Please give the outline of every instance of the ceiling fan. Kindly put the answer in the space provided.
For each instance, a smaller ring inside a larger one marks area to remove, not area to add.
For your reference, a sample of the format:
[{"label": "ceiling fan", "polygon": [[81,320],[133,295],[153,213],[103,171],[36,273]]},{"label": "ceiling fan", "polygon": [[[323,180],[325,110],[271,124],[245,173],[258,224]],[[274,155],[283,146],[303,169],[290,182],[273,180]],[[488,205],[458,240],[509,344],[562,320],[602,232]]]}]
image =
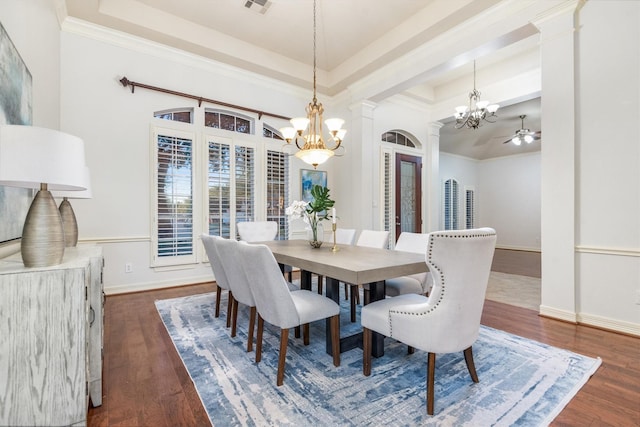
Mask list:
[{"label": "ceiling fan", "polygon": [[524,120],[526,117],[526,115],[520,115],[519,117],[521,120],[521,128],[515,131],[514,135],[507,140],[503,142],[505,144],[511,142],[517,145],[521,145],[523,142],[530,143],[541,138],[541,131],[532,131],[529,129],[524,127]]}]

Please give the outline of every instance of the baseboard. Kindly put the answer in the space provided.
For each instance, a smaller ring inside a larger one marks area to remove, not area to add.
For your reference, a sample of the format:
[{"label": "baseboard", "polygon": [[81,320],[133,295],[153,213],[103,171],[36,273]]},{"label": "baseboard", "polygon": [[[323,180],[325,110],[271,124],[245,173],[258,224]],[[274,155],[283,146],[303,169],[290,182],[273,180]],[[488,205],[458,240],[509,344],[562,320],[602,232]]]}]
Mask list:
[{"label": "baseboard", "polygon": [[509,250],[519,251],[534,252],[541,253],[541,249],[540,248],[528,247],[515,246],[503,245],[496,245],[496,249],[500,249]]},{"label": "baseboard", "polygon": [[563,310],[558,309],[542,305],[540,305],[539,315],[543,316],[564,321],[572,323],[577,323],[578,319],[577,318],[577,314],[574,312]]},{"label": "baseboard", "polygon": [[581,324],[587,325],[603,329],[622,333],[635,336],[640,336],[640,324],[616,320],[594,315],[584,314],[578,314],[578,322]]},{"label": "baseboard", "polygon": [[143,283],[127,284],[109,286],[104,288],[104,292],[106,296],[121,294],[155,290],[167,288],[192,285],[202,283],[212,282],[212,276],[208,275],[198,277],[191,277],[184,281],[174,280],[169,280],[161,282],[156,281]]}]

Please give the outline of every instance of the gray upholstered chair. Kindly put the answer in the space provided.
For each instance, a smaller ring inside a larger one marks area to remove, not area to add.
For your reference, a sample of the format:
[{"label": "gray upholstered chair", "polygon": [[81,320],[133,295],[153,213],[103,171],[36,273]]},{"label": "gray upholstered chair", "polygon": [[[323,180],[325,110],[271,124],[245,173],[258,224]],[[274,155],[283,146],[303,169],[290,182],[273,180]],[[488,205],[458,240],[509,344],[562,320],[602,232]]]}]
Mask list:
[{"label": "gray upholstered chair", "polygon": [[240,260],[240,246],[246,243],[220,238],[214,241],[214,248],[217,252],[226,272],[228,282],[233,294],[234,301],[231,313],[231,337],[235,337],[237,329],[237,321],[238,303],[242,304],[250,308],[249,325],[247,333],[248,337],[247,344],[247,352],[251,352],[253,348],[253,334],[255,329],[256,307],[255,301]]},{"label": "gray upholstered chair", "polygon": [[207,234],[202,234],[201,239],[211,266],[216,283],[215,317],[218,318],[220,313],[220,303],[222,290],[228,291],[227,317],[226,322],[227,327],[231,327],[231,315],[233,303],[233,295],[230,289],[225,271],[214,245],[214,241],[222,238],[217,236],[211,236]]},{"label": "gray upholstered chair", "polygon": [[[388,247],[389,235],[389,231],[365,230],[362,230],[356,242],[356,246],[370,247],[375,248],[384,249]],[[360,303],[358,286],[354,284],[350,284],[344,283],[345,299],[349,299],[349,292],[350,290],[351,304],[351,322],[356,322],[356,304]]]},{"label": "gray upholstered chair", "polygon": [[434,386],[436,353],[450,353],[463,351],[468,370],[474,383],[479,381],[473,361],[472,346],[479,334],[480,322],[496,241],[495,229],[487,228],[476,229],[433,232],[429,234],[426,262],[433,276],[434,283],[429,297],[416,294],[405,294],[374,302],[363,307],[361,314],[361,321],[363,328],[363,374],[368,377],[371,372],[371,352],[372,330],[427,353],[427,412],[432,415],[434,411]]},{"label": "gray upholstered chair", "polygon": [[[335,243],[338,245],[353,245],[355,240],[356,229],[352,229],[336,228],[336,232]],[[318,274],[317,286],[318,294],[323,294],[323,276]],[[331,239],[329,243],[334,243]],[[346,290],[346,284],[345,287]]]},{"label": "gray upholstered chair", "polygon": [[[409,293],[427,295],[433,283],[433,280],[430,272],[425,272],[386,280],[385,287],[387,296],[396,296]],[[398,251],[410,252],[426,254],[429,238],[428,234],[422,233],[402,232],[399,237],[394,249]],[[365,303],[369,302],[365,296]]]},{"label": "gray upholstered chair", "polygon": [[255,244],[240,245],[241,260],[255,300],[258,314],[258,328],[256,348],[256,363],[261,360],[264,321],[281,328],[279,359],[277,375],[277,386],[283,384],[289,329],[298,326],[302,325],[304,344],[309,345],[309,323],[319,320],[330,318],[331,328],[325,332],[331,334],[333,361],[335,366],[340,366],[339,333],[339,306],[334,301],[307,290],[290,291],[280,271],[278,264],[267,245]]},{"label": "gray upholstered chair", "polygon": [[[237,228],[240,240],[250,243],[267,241],[275,239],[278,233],[279,224],[275,221],[243,221],[237,223]],[[290,283],[292,280],[292,266],[285,266],[283,272]]]}]

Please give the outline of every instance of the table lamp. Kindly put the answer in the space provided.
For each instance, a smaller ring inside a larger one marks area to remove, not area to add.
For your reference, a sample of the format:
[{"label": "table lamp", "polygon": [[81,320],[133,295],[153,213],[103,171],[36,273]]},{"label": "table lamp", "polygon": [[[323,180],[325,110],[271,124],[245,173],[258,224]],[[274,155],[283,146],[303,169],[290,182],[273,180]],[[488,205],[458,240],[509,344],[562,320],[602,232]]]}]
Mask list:
[{"label": "table lamp", "polygon": [[80,138],[54,130],[30,126],[12,125],[1,125],[0,130],[0,185],[27,188],[39,188],[26,217],[22,232],[21,253],[25,267],[43,267],[56,265],[62,262],[65,246],[63,226],[59,211],[49,190],[85,190],[85,172],[84,143]]},{"label": "table lamp", "polygon": [[59,210],[61,217],[64,231],[65,247],[76,247],[78,240],[78,229],[77,220],[73,209],[69,199],[92,199],[92,193],[90,181],[90,173],[89,168],[85,166],[84,182],[85,190],[77,191],[52,191],[53,198],[63,198],[63,200],[59,206]]}]

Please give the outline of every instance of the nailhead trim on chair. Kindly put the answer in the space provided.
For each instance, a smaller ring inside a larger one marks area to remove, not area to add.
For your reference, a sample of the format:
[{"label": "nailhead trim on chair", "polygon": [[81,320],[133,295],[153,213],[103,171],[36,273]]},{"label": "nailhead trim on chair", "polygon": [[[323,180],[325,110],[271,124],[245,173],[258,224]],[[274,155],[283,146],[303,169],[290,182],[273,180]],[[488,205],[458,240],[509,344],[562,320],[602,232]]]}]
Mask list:
[{"label": "nailhead trim on chair", "polygon": [[[428,310],[424,312],[412,313],[394,310],[390,310],[389,313],[403,314],[420,316],[428,314],[436,309],[442,300],[445,290],[445,276],[437,265],[428,262],[430,268],[432,267],[440,272],[441,282],[441,288],[440,297],[436,304]],[[465,238],[488,237],[494,235],[493,233],[478,233],[470,235],[456,235],[432,233],[429,240],[429,245],[427,253],[428,255],[428,260],[430,260],[432,255],[432,249],[435,238]],[[391,336],[393,336],[391,317],[389,315],[389,325]]]}]

